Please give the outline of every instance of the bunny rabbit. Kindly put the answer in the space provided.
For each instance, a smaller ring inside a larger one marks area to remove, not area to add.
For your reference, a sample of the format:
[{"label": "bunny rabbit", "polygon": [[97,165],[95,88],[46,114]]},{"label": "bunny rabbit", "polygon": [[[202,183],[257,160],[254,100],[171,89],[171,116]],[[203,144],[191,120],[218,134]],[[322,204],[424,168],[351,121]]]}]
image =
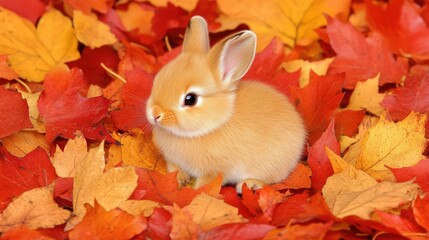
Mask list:
[{"label": "bunny rabbit", "polygon": [[223,176],[223,183],[235,184],[238,193],[245,182],[249,188],[257,189],[269,184],[280,181],[288,176],[295,167],[300,159],[306,139],[306,132],[302,118],[285,96],[270,86],[256,81],[239,81],[249,68],[255,56],[256,36],[252,31],[241,31],[226,38],[210,48],[206,21],[201,16],[196,16],[191,19],[186,30],[182,51],[178,57],[163,67],[155,78],[146,111],[148,120],[153,126],[153,139],[155,144],[161,151],[167,161],[168,171],[179,171],[178,180],[183,184],[192,176],[196,178],[195,189],[213,180],[221,172]]}]

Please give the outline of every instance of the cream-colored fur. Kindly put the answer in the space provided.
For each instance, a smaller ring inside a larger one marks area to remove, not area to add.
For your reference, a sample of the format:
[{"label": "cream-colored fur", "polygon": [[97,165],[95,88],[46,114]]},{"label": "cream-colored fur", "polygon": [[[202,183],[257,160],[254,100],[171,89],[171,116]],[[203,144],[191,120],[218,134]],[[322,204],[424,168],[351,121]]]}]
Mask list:
[{"label": "cream-colored fur", "polygon": [[[255,35],[249,31],[244,31],[229,37],[217,44],[210,51],[207,46],[208,36],[206,22],[200,17],[193,17],[185,35],[184,50],[177,58],[163,68],[156,77],[147,106],[147,117],[153,125],[154,142],[169,163],[169,171],[179,170],[178,178],[182,182],[188,181],[189,174],[197,178],[195,187],[199,187],[213,180],[219,173],[223,173],[224,183],[237,184],[236,188],[240,192],[244,181],[252,188],[259,188],[266,184],[282,181],[295,168],[300,158],[305,143],[306,133],[302,118],[287,98],[272,87],[256,81],[240,81],[253,60],[255,48]],[[191,91],[199,97],[196,106],[185,106],[182,99]],[[195,39],[203,43],[197,47]]]}]

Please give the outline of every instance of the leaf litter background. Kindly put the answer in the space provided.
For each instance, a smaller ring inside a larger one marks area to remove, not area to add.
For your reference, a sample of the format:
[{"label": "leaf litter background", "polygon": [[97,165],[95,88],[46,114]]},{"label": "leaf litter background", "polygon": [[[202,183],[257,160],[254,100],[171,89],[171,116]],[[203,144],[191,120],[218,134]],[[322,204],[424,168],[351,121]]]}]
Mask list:
[{"label": "leaf litter background", "polygon": [[[429,127],[427,116],[429,110],[429,2],[416,0],[364,1],[307,0],[303,1],[152,0],[148,1],[70,0],[59,1],[39,0],[0,0],[0,239],[83,239],[98,236],[103,239],[222,239],[238,237],[248,239],[429,239],[429,164],[427,142]],[[166,173],[164,160],[151,143],[151,129],[145,119],[144,107],[156,72],[179,53],[185,27],[192,15],[202,15],[208,22],[212,43],[239,29],[251,29],[258,35],[258,52],[254,63],[244,79],[256,79],[272,85],[287,95],[304,117],[309,133],[305,157],[288,179],[256,191],[245,188],[240,197],[231,186],[221,187],[222,176],[202,188],[179,187],[175,173]]]}]

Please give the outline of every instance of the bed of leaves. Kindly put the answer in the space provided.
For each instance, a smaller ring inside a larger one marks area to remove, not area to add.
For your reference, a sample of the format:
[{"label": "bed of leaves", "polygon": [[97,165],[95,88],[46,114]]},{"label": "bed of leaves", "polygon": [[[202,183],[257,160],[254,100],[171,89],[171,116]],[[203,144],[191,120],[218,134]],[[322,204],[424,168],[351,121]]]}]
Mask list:
[{"label": "bed of leaves", "polygon": [[[342,0],[269,1],[191,0],[124,0],[120,1],[102,0],[0,0],[0,239],[90,239],[97,235],[101,239],[229,239],[239,237],[245,239],[429,239],[429,164],[427,142],[429,135],[429,2],[421,0],[360,1]],[[309,133],[305,157],[288,179],[256,191],[244,187],[242,195],[238,195],[232,186],[221,186],[222,176],[202,188],[180,187],[176,180],[176,173],[166,173],[164,160],[151,143],[151,129],[145,118],[145,101],[150,92],[152,80],[159,69],[179,53],[185,27],[193,15],[202,15],[208,22],[212,43],[239,29],[251,29],[258,35],[258,51],[253,65],[244,78],[262,81],[273,86],[288,96],[303,116]]]}]

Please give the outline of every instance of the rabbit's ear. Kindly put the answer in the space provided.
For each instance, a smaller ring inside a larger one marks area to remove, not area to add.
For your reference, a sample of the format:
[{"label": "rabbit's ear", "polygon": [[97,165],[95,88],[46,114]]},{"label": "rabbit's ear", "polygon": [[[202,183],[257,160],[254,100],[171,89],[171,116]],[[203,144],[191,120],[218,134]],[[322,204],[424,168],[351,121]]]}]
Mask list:
[{"label": "rabbit's ear", "polygon": [[200,16],[193,16],[187,26],[184,38],[183,47],[182,52],[199,52],[204,53],[208,52],[210,47],[209,40],[207,24],[204,18]]},{"label": "rabbit's ear", "polygon": [[223,84],[230,85],[243,77],[248,70],[252,63],[255,55],[256,41],[256,35],[251,31],[246,30],[237,33],[223,40],[215,45],[209,52],[209,58],[215,73],[222,80]]}]

